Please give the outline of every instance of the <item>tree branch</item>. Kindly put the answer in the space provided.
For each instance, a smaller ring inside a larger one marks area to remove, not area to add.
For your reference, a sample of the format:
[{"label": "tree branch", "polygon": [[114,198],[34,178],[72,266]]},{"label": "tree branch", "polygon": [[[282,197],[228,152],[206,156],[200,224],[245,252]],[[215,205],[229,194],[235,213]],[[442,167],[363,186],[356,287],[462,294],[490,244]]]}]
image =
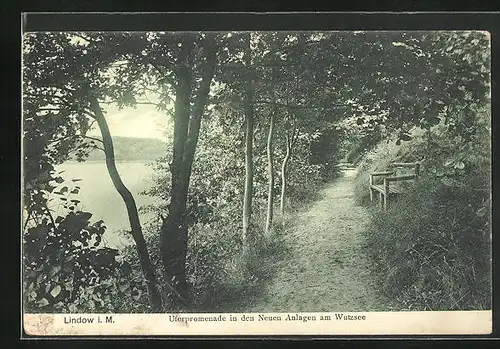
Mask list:
[{"label": "tree branch", "polygon": [[103,141],[100,139],[84,135],[85,136],[81,136],[81,137],[89,139],[96,141],[97,141],[103,144]]},{"label": "tree branch", "polygon": [[89,125],[88,128],[89,130],[92,129],[92,128],[94,125],[96,121],[97,120],[93,119],[92,120]]},{"label": "tree branch", "polygon": [[[322,106],[306,105],[292,105],[287,103],[275,102],[267,100],[257,100],[259,101],[254,101],[254,104],[263,104],[276,105],[292,109],[329,109],[331,108],[326,108]],[[336,103],[338,104],[330,104],[330,106],[335,107],[350,107],[352,108],[353,106],[349,104],[340,104]]]},{"label": "tree branch", "polygon": [[149,58],[148,63],[154,68],[155,68],[160,75],[166,75],[166,73],[154,62],[150,59]]},{"label": "tree branch", "polygon": [[[158,106],[162,104],[160,103],[155,103],[148,100],[149,101],[137,101],[133,104],[138,105],[151,105]],[[109,101],[99,101],[100,104],[110,105],[113,104],[118,104],[119,100],[111,100]]]},{"label": "tree branch", "polygon": [[28,211],[28,216],[27,214],[26,220],[23,227],[23,234],[26,230],[26,228],[28,224],[31,219],[31,217],[32,211],[30,211],[32,210]]},{"label": "tree branch", "polygon": [[55,230],[56,228],[56,224],[52,215],[50,212],[50,210],[47,205],[46,202],[43,207],[44,207],[45,210],[48,215],[51,222],[54,228]]},{"label": "tree branch", "polygon": [[52,108],[48,107],[44,107],[42,108],[38,108],[37,111],[61,111],[61,109],[59,108]]}]

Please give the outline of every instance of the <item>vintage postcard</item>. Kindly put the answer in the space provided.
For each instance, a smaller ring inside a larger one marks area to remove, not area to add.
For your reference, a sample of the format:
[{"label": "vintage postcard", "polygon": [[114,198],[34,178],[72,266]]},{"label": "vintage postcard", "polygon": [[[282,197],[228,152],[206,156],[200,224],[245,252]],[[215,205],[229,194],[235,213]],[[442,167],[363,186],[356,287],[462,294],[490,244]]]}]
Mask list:
[{"label": "vintage postcard", "polygon": [[367,31],[285,31],[97,32],[81,31],[25,32],[22,38],[22,305],[24,334],[35,337],[51,336],[324,335],[444,335],[491,334],[492,328],[491,189],[491,104],[490,33],[483,31]]}]

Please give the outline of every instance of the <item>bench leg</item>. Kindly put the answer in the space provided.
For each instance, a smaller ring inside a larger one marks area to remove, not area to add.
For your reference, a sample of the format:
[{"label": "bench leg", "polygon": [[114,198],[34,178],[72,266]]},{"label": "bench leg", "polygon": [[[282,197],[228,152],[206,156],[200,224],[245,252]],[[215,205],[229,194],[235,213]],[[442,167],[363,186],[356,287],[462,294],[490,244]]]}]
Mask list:
[{"label": "bench leg", "polygon": [[374,189],[370,188],[370,201],[373,201],[373,190]]},{"label": "bench leg", "polygon": [[383,202],[384,204],[383,196],[382,192],[379,192],[379,204],[380,208],[383,208]]},{"label": "bench leg", "polygon": [[384,196],[384,210],[387,210],[388,204],[388,199],[389,193],[386,193]]}]

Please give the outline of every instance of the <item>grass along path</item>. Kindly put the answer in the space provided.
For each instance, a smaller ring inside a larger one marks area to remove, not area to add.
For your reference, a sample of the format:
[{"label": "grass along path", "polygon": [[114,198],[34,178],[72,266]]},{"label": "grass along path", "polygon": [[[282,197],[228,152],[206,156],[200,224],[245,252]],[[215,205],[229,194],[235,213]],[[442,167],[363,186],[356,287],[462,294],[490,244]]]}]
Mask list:
[{"label": "grass along path", "polygon": [[365,228],[369,218],[365,209],[354,204],[352,183],[356,170],[346,169],[343,176],[324,189],[321,193],[323,197],[297,216],[297,223],[285,235],[285,241],[292,251],[276,266],[277,274],[262,297],[251,305],[250,312],[284,312],[377,311],[391,311],[389,301],[378,294],[376,286],[369,271],[369,261],[362,248]]}]

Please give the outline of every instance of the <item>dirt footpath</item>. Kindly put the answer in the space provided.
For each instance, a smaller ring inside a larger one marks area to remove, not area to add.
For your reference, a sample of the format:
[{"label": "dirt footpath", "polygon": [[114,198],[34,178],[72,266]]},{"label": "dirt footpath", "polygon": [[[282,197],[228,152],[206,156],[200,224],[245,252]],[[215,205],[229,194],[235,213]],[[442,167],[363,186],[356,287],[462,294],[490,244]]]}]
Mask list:
[{"label": "dirt footpath", "polygon": [[322,199],[316,202],[306,211],[299,214],[297,218],[298,222],[292,231],[286,233],[286,241],[291,250],[290,254],[277,267],[277,274],[262,297],[253,304],[250,311],[257,312],[281,312],[302,311],[307,312],[356,311],[391,311],[389,301],[378,294],[375,283],[369,271],[369,260],[362,250],[365,228],[370,218],[363,207],[358,206],[354,203],[352,182],[355,175],[355,170],[344,170],[344,175],[322,191]]}]

